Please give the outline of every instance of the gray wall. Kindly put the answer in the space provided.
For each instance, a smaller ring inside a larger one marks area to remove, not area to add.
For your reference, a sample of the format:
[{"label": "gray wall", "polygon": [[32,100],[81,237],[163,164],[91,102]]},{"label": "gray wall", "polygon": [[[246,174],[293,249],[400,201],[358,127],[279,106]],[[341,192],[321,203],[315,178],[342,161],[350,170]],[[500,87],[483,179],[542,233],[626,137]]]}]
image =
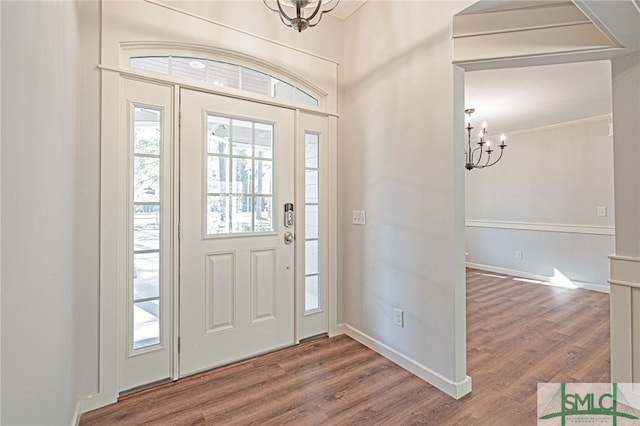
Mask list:
[{"label": "gray wall", "polygon": [[78,373],[78,391],[81,396],[98,393],[99,341],[99,270],[100,199],[100,73],[98,69],[100,41],[100,27],[99,2],[91,0],[78,1],[80,16],[80,35],[79,101],[82,106],[78,112],[77,172],[77,245],[78,319],[77,323]]},{"label": "gray wall", "polygon": [[77,83],[79,52],[78,5],[74,2],[10,2],[2,1],[2,108],[3,116],[2,139],[2,331],[2,425],[68,425],[73,416],[77,400],[76,375],[76,164],[77,116],[79,88]]},{"label": "gray wall", "polygon": [[[469,4],[462,2],[368,2],[348,20],[345,30],[343,89],[339,150],[339,189],[341,321],[454,382],[462,381],[466,375],[464,358],[456,358],[456,349],[464,355],[464,322],[458,315],[464,311],[464,291],[464,266],[463,237],[455,233],[462,228],[463,198],[456,199],[456,186],[462,192],[463,168],[453,166],[460,155],[454,143],[454,74],[452,65],[451,26],[452,16]],[[350,224],[353,209],[367,210],[367,226],[357,226]],[[405,311],[405,326],[401,329],[393,324],[394,307]],[[460,130],[463,119],[460,109]]]},{"label": "gray wall", "polygon": [[[600,285],[606,287],[609,276],[608,256],[614,252],[614,235],[597,235],[591,232],[613,232],[614,221],[613,172],[613,141],[609,134],[610,118],[606,117],[514,133],[510,135],[503,159],[496,165],[486,169],[468,171],[466,177],[466,215],[468,223],[487,221],[489,226],[467,226],[467,261],[471,263],[548,277],[552,277],[559,272],[571,280]],[[597,216],[597,206],[606,207],[606,217]],[[522,259],[516,259],[515,251],[522,252]],[[503,229],[504,225],[521,229]],[[535,229],[547,225],[548,230]]]}]

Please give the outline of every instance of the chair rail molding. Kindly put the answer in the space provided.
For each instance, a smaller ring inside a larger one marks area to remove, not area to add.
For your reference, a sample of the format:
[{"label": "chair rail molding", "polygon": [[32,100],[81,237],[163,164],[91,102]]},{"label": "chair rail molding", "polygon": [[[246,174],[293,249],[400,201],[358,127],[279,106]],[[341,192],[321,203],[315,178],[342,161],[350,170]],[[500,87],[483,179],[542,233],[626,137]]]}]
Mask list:
[{"label": "chair rail molding", "polygon": [[611,226],[581,225],[573,224],[562,224],[546,223],[524,222],[496,221],[490,220],[477,220],[469,219],[464,223],[468,227],[473,227],[532,231],[552,232],[597,235],[606,235],[615,236],[615,228]]}]

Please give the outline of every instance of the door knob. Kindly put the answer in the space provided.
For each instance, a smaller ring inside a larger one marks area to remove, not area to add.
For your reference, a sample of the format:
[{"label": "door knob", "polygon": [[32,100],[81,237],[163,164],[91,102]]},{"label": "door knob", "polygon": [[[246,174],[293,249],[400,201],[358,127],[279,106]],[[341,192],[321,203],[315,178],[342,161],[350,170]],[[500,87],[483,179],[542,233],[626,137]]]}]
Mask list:
[{"label": "door knob", "polygon": [[284,241],[286,245],[292,244],[295,240],[295,235],[291,232],[286,232],[284,235]]}]

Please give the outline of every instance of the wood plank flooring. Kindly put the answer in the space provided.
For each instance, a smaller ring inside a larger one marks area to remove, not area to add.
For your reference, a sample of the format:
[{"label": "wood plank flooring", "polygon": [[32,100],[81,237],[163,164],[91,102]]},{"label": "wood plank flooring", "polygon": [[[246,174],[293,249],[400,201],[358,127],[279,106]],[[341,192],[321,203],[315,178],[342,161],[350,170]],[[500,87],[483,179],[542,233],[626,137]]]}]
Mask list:
[{"label": "wood plank flooring", "polygon": [[321,338],[257,358],[207,372],[122,398],[118,403],[82,415],[80,425],[409,425],[418,424],[441,425],[536,425],[536,391],[538,382],[610,382],[609,295],[600,293],[552,287],[515,280],[511,277],[474,270],[467,270],[467,288],[468,373],[473,379],[473,392],[458,401],[453,399],[348,337]]}]

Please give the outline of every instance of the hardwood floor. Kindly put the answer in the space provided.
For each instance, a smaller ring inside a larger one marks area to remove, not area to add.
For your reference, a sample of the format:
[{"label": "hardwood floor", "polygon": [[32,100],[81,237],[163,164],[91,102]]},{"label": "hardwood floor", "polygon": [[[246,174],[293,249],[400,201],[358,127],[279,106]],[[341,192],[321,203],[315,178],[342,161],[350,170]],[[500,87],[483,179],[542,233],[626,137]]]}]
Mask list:
[{"label": "hardwood floor", "polygon": [[348,337],[320,338],[264,356],[207,372],[122,398],[118,403],[81,415],[81,425],[374,425],[536,425],[536,391],[538,382],[610,382],[609,298],[607,294],[527,283],[503,276],[475,270],[467,270],[467,291],[468,373],[473,379],[473,392],[458,401],[453,399]]}]

